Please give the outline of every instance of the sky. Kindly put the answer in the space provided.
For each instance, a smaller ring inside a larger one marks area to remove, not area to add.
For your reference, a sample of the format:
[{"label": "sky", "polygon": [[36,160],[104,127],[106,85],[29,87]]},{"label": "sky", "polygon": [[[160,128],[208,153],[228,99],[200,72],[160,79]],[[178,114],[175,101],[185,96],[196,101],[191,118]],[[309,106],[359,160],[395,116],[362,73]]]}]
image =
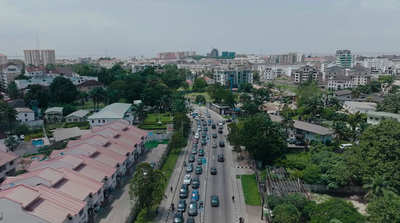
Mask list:
[{"label": "sky", "polygon": [[31,0],[0,0],[0,52],[10,57],[22,57],[24,49],[37,49],[39,44],[39,49],[55,49],[57,58],[95,57],[106,56],[121,58],[133,56],[147,58],[156,57],[158,52],[182,51],[194,51],[202,56],[216,47],[219,51],[233,51],[239,54],[260,54],[265,55],[295,52],[310,54],[334,54],[337,49],[349,49],[356,53],[391,53],[400,52],[400,0],[241,0]]}]

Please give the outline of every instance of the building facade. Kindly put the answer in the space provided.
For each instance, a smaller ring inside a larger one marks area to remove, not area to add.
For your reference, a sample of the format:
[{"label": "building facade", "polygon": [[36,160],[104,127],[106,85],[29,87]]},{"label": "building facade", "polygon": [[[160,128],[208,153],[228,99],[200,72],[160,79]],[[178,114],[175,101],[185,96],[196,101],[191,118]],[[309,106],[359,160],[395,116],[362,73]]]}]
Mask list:
[{"label": "building facade", "polygon": [[41,62],[40,51],[38,50],[24,50],[24,56],[25,62],[27,66],[31,64],[35,66],[39,66],[43,64]]},{"label": "building facade", "polygon": [[51,50],[47,49],[49,50],[41,50],[41,61],[43,66],[46,67],[47,64],[55,64],[55,50]]},{"label": "building facade", "polygon": [[0,54],[0,68],[3,64],[4,65],[8,63],[8,59],[6,55]]},{"label": "building facade", "polygon": [[336,65],[340,67],[349,68],[350,68],[353,66],[353,62],[354,58],[350,50],[337,50],[336,53],[335,57],[336,61]]},{"label": "building facade", "polygon": [[299,84],[310,79],[311,79],[315,80],[318,84],[322,83],[322,74],[320,70],[314,67],[312,67],[307,65],[305,66],[295,70],[292,70],[291,75],[291,79],[293,83],[298,84]]},{"label": "building facade", "polygon": [[3,89],[7,89],[8,84],[9,84],[16,79],[14,78],[22,73],[19,67],[15,65],[9,64],[5,64],[7,65],[3,65],[3,67],[0,71],[1,75],[1,86]]},{"label": "building facade", "polygon": [[248,69],[244,69],[237,67],[235,69],[225,70],[216,70],[214,74],[214,83],[219,83],[222,85],[228,85],[232,80],[232,86],[236,88],[236,87],[240,87],[241,84],[246,83],[253,83],[253,71]]}]

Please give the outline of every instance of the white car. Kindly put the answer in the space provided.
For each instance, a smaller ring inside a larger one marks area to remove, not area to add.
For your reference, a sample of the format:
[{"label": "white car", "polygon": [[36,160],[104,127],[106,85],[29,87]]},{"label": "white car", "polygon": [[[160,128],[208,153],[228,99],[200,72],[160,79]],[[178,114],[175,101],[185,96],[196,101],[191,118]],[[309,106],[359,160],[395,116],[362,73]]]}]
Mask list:
[{"label": "white car", "polygon": [[183,184],[185,184],[190,185],[191,183],[191,176],[188,174],[184,176]]}]

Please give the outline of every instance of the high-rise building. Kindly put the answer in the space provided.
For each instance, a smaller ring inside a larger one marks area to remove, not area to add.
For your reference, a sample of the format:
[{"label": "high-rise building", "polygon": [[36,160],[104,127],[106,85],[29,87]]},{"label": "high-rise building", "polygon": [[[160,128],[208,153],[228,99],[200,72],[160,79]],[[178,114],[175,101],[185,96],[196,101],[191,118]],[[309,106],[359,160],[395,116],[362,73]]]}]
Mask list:
[{"label": "high-rise building", "polygon": [[3,65],[7,64],[8,63],[8,59],[6,55],[0,54],[0,66]]},{"label": "high-rise building", "polygon": [[44,67],[46,67],[47,64],[55,64],[55,50],[41,50],[41,61]]},{"label": "high-rise building", "polygon": [[354,59],[353,55],[352,55],[350,50],[338,50],[337,49],[335,59],[336,57],[336,62],[337,66],[347,68],[351,68],[353,65],[353,59]]},{"label": "high-rise building", "polygon": [[40,51],[38,50],[24,50],[24,56],[26,65],[32,64],[32,65],[36,66],[40,66],[41,64]]},{"label": "high-rise building", "polygon": [[210,57],[214,58],[218,58],[219,54],[219,51],[215,48],[213,49],[212,50],[210,54]]}]

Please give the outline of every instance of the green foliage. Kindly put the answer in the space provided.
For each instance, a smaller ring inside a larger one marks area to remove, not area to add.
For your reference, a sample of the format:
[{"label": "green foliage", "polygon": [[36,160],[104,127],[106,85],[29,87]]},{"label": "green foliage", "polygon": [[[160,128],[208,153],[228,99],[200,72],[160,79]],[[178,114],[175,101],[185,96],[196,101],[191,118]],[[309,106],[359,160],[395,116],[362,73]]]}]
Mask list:
[{"label": "green foliage", "polygon": [[285,152],[287,144],[282,132],[279,124],[272,122],[268,116],[264,114],[258,114],[249,118],[245,121],[243,126],[240,131],[242,144],[251,155],[261,161],[265,164],[272,164],[275,159],[279,157]]},{"label": "green foliage", "polygon": [[67,123],[63,124],[64,129],[65,128],[69,128],[78,127],[81,129],[89,129],[90,127],[90,125],[88,121],[84,121],[82,122],[75,122]]},{"label": "green foliage", "polygon": [[398,114],[400,113],[400,93],[395,93],[393,94],[387,94],[389,95],[385,96],[384,100],[380,105],[379,103],[378,110],[381,111],[388,112]]},{"label": "green foliage", "polygon": [[46,108],[48,107],[48,103],[50,100],[50,92],[44,86],[36,84],[33,85],[28,85],[28,87],[26,87],[30,90],[26,93],[25,94],[24,98],[25,104],[29,106],[32,101],[36,100],[38,103],[38,107],[41,108]]},{"label": "green foliage", "polygon": [[170,145],[172,149],[176,149],[181,148],[186,146],[187,142],[187,141],[183,135],[181,131],[174,131],[172,135],[171,140],[169,145]]},{"label": "green foliage", "polygon": [[165,174],[161,170],[157,169],[153,169],[148,163],[142,163],[137,165],[135,173],[133,177],[130,182],[129,188],[129,192],[130,200],[136,204],[137,204],[139,208],[144,208],[148,211],[152,208],[159,204],[166,196],[164,194],[165,186],[167,182],[167,178]]},{"label": "green foliage", "polygon": [[269,208],[273,210],[273,209],[279,205],[284,203],[284,201],[283,197],[276,194],[272,194],[268,196],[267,195],[266,201]]},{"label": "green foliage", "polygon": [[244,83],[240,85],[239,90],[239,91],[248,93],[252,92],[253,88],[253,85],[250,83]]},{"label": "green foliage", "polygon": [[75,101],[79,94],[79,93],[76,87],[72,82],[72,81],[66,78],[62,77],[56,77],[52,82],[49,87],[50,88],[51,98],[53,102],[57,102],[65,104],[72,103]]},{"label": "green foliage", "polygon": [[217,103],[221,103],[223,98],[224,98],[224,90],[225,90],[223,86],[222,86],[218,83],[214,84],[212,84],[207,87],[207,92],[210,97],[213,101]]},{"label": "green foliage", "polygon": [[179,113],[174,115],[173,122],[174,130],[177,131],[183,132],[183,136],[186,137],[188,134],[190,130],[191,126],[191,121],[189,117],[184,113]]},{"label": "green foliage", "polygon": [[368,219],[371,222],[380,222],[395,223],[400,222],[400,197],[394,193],[390,191],[386,191],[388,192],[384,192],[383,196],[377,197],[375,198],[368,204],[367,209],[367,213],[369,214]]},{"label": "green foliage", "polygon": [[287,162],[288,162],[286,167],[293,169],[302,170],[306,168],[310,163],[310,153],[302,152],[303,153],[295,154],[290,154],[286,156],[286,158]]},{"label": "green foliage", "polygon": [[42,133],[31,134],[29,135],[25,135],[25,141],[29,142],[29,141],[33,139],[42,138],[44,135],[43,131]]},{"label": "green foliage", "polygon": [[68,104],[64,106],[63,109],[63,116],[65,117],[70,114],[78,110],[76,108],[75,106],[71,104]]},{"label": "green foliage", "polygon": [[10,98],[11,99],[13,100],[21,97],[21,93],[16,84],[13,80],[10,84],[8,84],[7,88],[7,92]]},{"label": "green foliage", "polygon": [[361,223],[366,222],[365,217],[361,215],[353,205],[349,202],[344,201],[343,199],[336,198],[332,198],[320,204],[316,205],[312,213],[311,219],[310,223],[325,223],[330,221],[334,219],[340,220],[341,222],[352,223]]},{"label": "green foliage", "polygon": [[314,96],[322,94],[321,93],[321,91],[318,86],[313,80],[312,82],[308,83],[309,82],[301,83],[303,84],[299,87],[297,95],[298,101],[297,100],[298,106],[299,107],[300,107],[304,105],[307,105],[308,103]]},{"label": "green foliage", "polygon": [[10,136],[6,139],[5,139],[4,143],[6,146],[8,150],[12,152],[13,151],[18,147],[19,143],[20,143],[18,139],[17,140],[14,136]]},{"label": "green foliage", "polygon": [[192,89],[196,92],[203,91],[206,89],[207,85],[207,84],[204,78],[196,78],[194,81]]},{"label": "green foliage", "polygon": [[241,182],[242,184],[245,201],[246,204],[248,205],[259,206],[261,205],[261,201],[260,194],[257,187],[257,183],[256,179],[255,174],[251,174],[249,175],[241,175]]},{"label": "green foliage", "polygon": [[196,103],[200,103],[205,104],[206,102],[206,100],[204,96],[202,95],[197,95],[195,101]]},{"label": "green foliage", "polygon": [[303,175],[302,177],[305,182],[309,184],[320,184],[321,182],[322,173],[321,169],[318,165],[314,164],[309,164],[303,171]]},{"label": "green foliage", "polygon": [[27,125],[22,123],[18,123],[20,124],[17,124],[14,128],[13,132],[17,135],[25,135],[30,133],[30,127]]},{"label": "green foliage", "polygon": [[301,213],[298,211],[294,205],[285,203],[285,204],[280,205],[276,206],[273,210],[274,217],[273,222],[276,223],[288,223],[288,222],[292,223],[296,223],[300,222],[301,217]]},{"label": "green foliage", "polygon": [[231,122],[233,123],[228,124],[228,129],[229,131],[227,135],[227,140],[233,148],[235,152],[241,152],[241,147],[242,143],[241,142],[240,129],[237,123],[235,122]]},{"label": "green foliage", "polygon": [[[267,196],[267,203],[269,208],[273,210],[273,214],[276,216],[273,222],[277,220],[280,222],[297,222],[299,219],[301,217],[308,220],[310,218],[310,214],[315,205],[315,201],[310,201],[301,193],[293,193],[291,194],[286,194],[281,196],[274,194]],[[281,219],[285,219],[284,217],[285,215],[293,217],[296,216],[297,221],[288,221],[288,219],[285,221],[281,221]]]},{"label": "green foliage", "polygon": [[12,129],[12,125],[16,120],[18,113],[15,108],[11,107],[8,103],[4,101],[0,101],[0,118],[4,124],[5,123],[8,124],[10,132],[12,133],[13,127]]},{"label": "green foliage", "polygon": [[100,103],[105,101],[107,94],[106,96],[106,92],[103,87],[94,87],[89,93],[89,98],[91,98],[93,102],[94,106],[94,110],[96,110],[96,104],[97,106],[97,110],[99,110],[99,105]]}]

